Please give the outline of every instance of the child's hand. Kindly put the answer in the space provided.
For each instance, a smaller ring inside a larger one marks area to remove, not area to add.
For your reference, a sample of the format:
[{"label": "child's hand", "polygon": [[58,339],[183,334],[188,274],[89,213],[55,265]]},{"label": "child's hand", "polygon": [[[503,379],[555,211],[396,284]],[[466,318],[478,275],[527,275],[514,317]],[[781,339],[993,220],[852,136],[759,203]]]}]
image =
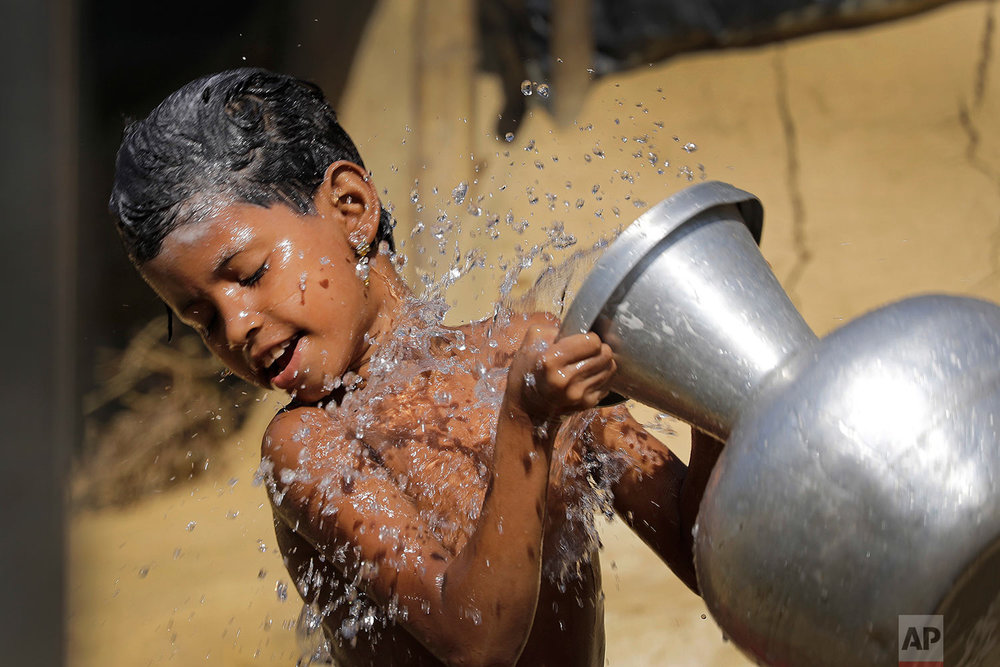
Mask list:
[{"label": "child's hand", "polygon": [[512,361],[508,378],[508,397],[532,417],[547,419],[594,407],[608,392],[608,384],[616,369],[611,349],[594,333],[572,335],[556,340],[558,329],[552,323],[530,327]]}]

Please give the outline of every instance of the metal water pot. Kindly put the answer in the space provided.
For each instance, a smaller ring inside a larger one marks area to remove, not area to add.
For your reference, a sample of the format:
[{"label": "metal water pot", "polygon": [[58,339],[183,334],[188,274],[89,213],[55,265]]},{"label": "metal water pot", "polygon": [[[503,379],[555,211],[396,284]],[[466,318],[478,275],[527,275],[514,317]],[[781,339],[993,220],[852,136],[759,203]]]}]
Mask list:
[{"label": "metal water pot", "polygon": [[763,211],[756,197],[726,184],[708,181],[680,192],[646,212],[611,245],[584,282],[564,318],[563,333],[595,330],[613,347],[620,368],[613,390],[675,415],[727,442],[706,489],[695,531],[695,561],[701,593],[720,627],[748,656],[764,664],[803,667],[890,665],[913,655],[922,646],[904,646],[905,631],[914,616],[934,616],[926,623],[943,623],[943,640],[935,643],[948,667],[1000,664],[1000,308],[986,301],[939,295],[913,297],[870,312],[820,340],[808,329],[758,251]]}]

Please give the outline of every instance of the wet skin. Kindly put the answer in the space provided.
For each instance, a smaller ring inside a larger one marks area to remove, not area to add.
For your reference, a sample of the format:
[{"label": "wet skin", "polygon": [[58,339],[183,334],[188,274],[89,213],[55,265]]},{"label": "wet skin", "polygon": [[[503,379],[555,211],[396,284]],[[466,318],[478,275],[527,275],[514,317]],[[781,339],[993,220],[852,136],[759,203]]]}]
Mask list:
[{"label": "wet skin", "polygon": [[[531,630],[519,660],[521,664],[599,665],[603,663],[603,614],[597,553],[561,588],[541,572],[545,560],[560,558],[559,540],[566,537],[566,505],[576,486],[588,484],[582,475],[552,480],[542,494],[525,493],[517,513],[505,508],[503,551],[489,557],[497,576],[487,576],[468,587],[455,608],[445,612],[421,601],[429,598],[444,607],[454,564],[482,527],[481,512],[490,491],[496,409],[475,397],[476,365],[486,361],[493,367],[507,368],[514,350],[488,348],[485,323],[462,328],[466,350],[443,349],[441,360],[452,372],[425,371],[386,386],[370,384],[356,393],[342,410],[294,409],[279,417],[271,428],[264,452],[276,464],[275,476],[292,467],[298,479],[280,490],[288,493],[275,508],[276,527],[290,571],[300,582],[308,572],[324,571],[323,586],[304,595],[322,607],[344,594],[344,580],[367,579],[361,588],[383,609],[394,595],[407,606],[409,620],[397,620],[347,641],[337,632],[350,614],[350,604],[335,605],[325,622],[340,664],[441,664],[440,658],[414,638],[420,630],[408,623],[418,617],[458,615],[447,624],[463,626],[473,651],[482,642],[474,636],[504,625],[511,616]],[[318,556],[332,544],[360,545],[364,560],[378,567],[378,574],[359,574],[360,564],[347,557],[340,567],[319,563]],[[529,452],[509,466],[519,489],[530,488],[530,476],[545,466],[543,454],[533,458]],[[518,512],[525,512],[543,528],[530,539],[518,539]],[[359,404],[366,415],[363,443],[355,439],[357,416],[344,412]],[[538,587],[525,599],[507,593],[516,578],[528,579],[526,588]],[[348,484],[324,485],[323,480],[342,479],[344,469],[360,471]],[[317,515],[333,505],[339,509],[332,518]],[[555,451],[553,460],[572,458],[570,451]],[[294,436],[305,425],[309,430],[308,440]],[[568,449],[573,444],[562,438],[554,447]],[[516,648],[523,637],[503,639]],[[516,651],[508,651],[507,665],[517,659]],[[446,390],[450,401],[443,405],[438,397]],[[300,521],[297,533],[289,527]]]},{"label": "wet skin", "polygon": [[[330,394],[329,383],[349,370],[363,368],[372,348],[371,343],[390,328],[393,312],[384,305],[400,299],[389,292],[406,290],[400,281],[375,280],[369,289],[356,274],[356,248],[373,239],[379,213],[377,199],[369,206],[362,193],[370,188],[361,170],[351,163],[336,163],[328,172],[341,184],[324,183],[329,196],[318,202],[316,215],[303,215],[279,203],[268,208],[239,203],[224,207],[205,220],[181,226],[166,237],[160,253],[140,268],[142,275],[180,318],[198,331],[211,351],[235,373],[257,386],[293,391],[302,402],[314,402]],[[271,359],[286,344],[290,357],[279,366],[268,368]],[[375,257],[382,272],[393,271],[384,257]]]},{"label": "wet skin", "polygon": [[[350,605],[330,609],[325,621],[335,654],[345,664],[525,664],[596,665],[603,663],[603,612],[596,552],[562,591],[541,571],[565,551],[559,541],[574,538],[565,510],[589,483],[577,471],[589,448],[625,462],[624,471],[612,486],[617,511],[687,584],[694,586],[689,530],[718,446],[699,437],[693,444],[691,472],[622,409],[603,411],[580,441],[555,436],[566,416],[595,406],[615,369],[610,349],[593,334],[556,339],[555,321],[544,315],[520,317],[506,324],[484,322],[462,328],[467,344],[455,346],[446,333],[428,353],[440,362],[391,384],[370,375],[371,356],[396,328],[412,325],[403,306],[407,290],[384,253],[372,256],[369,285],[356,275],[356,248],[374,240],[380,210],[374,187],[356,164],[334,163],[316,193],[316,214],[302,216],[284,206],[229,205],[204,221],[180,227],[166,238],[161,254],[140,268],[145,278],[182,319],[196,328],[212,351],[235,372],[254,384],[291,391],[296,401],[273,420],[263,441],[262,456],[273,467],[272,500],[281,550],[304,598],[324,605],[351,585],[380,609],[387,626],[346,641],[339,632]],[[478,374],[492,369],[510,369],[494,403],[476,399]],[[369,382],[347,401],[335,384],[347,372]],[[359,411],[365,413],[363,433],[358,428]],[[333,409],[316,407],[332,400]]]},{"label": "wet skin", "polygon": [[[497,469],[493,432],[499,419],[492,408],[475,397],[476,368],[507,367],[525,330],[546,318],[516,319],[502,337],[486,322],[461,328],[465,350],[459,353],[443,344],[438,365],[452,372],[425,371],[384,388],[369,384],[338,409],[295,408],[276,418],[263,448],[279,479],[284,471],[296,471],[293,483],[277,486],[285,495],[275,507],[277,533],[292,576],[309,584],[308,572],[323,571],[323,587],[309,586],[303,597],[323,607],[345,595],[344,582],[363,581],[362,590],[384,609],[394,598],[410,615],[346,642],[337,631],[349,616],[349,605],[335,605],[325,621],[335,654],[342,664],[441,664],[441,653],[414,639],[424,632],[415,622],[431,620],[436,613],[475,649],[488,640],[479,636],[511,619],[534,617],[518,665],[598,665],[603,663],[603,609],[597,552],[588,550],[578,577],[570,578],[563,589],[540,571],[565,556],[567,542],[585,539],[567,518],[567,507],[590,488],[579,463],[588,448],[605,452],[625,464],[625,471],[612,484],[615,508],[685,581],[693,582],[689,542],[683,536],[694,515],[683,516],[685,467],[622,408],[601,410],[582,439],[555,438],[544,493],[531,493],[531,476],[545,459],[528,455],[508,466],[506,475],[514,479],[517,497],[507,500],[503,538],[490,553],[495,576],[481,578],[460,597],[460,604],[447,612],[423,603],[430,599],[446,607],[440,596],[449,586],[453,566],[483,529],[492,530],[480,513],[498,491],[490,473]],[[520,542],[509,521],[541,520],[541,534]],[[335,543],[360,549],[360,559],[348,553],[342,563],[319,562]],[[357,422],[349,407],[370,405],[362,442],[356,439]],[[527,602],[510,592],[520,577],[538,586]],[[508,342],[491,350],[485,332],[493,329],[492,339]],[[346,484],[328,482],[344,479],[343,470],[360,471]],[[463,615],[470,609],[481,615],[480,623]],[[497,448],[518,446],[497,438]],[[511,665],[516,653],[495,662]],[[448,391],[450,403],[440,403],[441,391]],[[364,572],[365,563],[377,565],[377,572]]]}]

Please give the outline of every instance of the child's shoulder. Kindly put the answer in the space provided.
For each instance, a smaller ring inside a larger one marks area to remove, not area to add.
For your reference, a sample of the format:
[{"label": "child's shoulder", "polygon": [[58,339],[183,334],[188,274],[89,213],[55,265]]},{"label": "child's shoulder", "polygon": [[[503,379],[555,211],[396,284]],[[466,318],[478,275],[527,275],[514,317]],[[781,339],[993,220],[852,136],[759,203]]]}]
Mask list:
[{"label": "child's shoulder", "polygon": [[336,417],[320,407],[299,405],[286,408],[278,412],[272,419],[263,436],[261,453],[262,457],[268,460],[278,469],[288,468],[293,469],[302,465],[304,452],[311,443],[322,442],[327,447],[336,447],[337,443],[346,441],[344,429]]}]

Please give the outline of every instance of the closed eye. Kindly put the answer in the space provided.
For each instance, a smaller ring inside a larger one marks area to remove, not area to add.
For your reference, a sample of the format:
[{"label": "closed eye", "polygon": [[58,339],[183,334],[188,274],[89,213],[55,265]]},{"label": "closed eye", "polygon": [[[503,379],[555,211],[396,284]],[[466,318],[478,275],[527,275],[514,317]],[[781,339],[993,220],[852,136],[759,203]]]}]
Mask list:
[{"label": "closed eye", "polygon": [[219,320],[218,313],[215,309],[203,303],[198,303],[187,308],[181,313],[181,318],[201,335],[207,338],[210,336],[218,324]]},{"label": "closed eye", "polygon": [[238,281],[239,284],[244,287],[251,287],[257,284],[269,268],[269,264],[265,262],[251,275]]}]

